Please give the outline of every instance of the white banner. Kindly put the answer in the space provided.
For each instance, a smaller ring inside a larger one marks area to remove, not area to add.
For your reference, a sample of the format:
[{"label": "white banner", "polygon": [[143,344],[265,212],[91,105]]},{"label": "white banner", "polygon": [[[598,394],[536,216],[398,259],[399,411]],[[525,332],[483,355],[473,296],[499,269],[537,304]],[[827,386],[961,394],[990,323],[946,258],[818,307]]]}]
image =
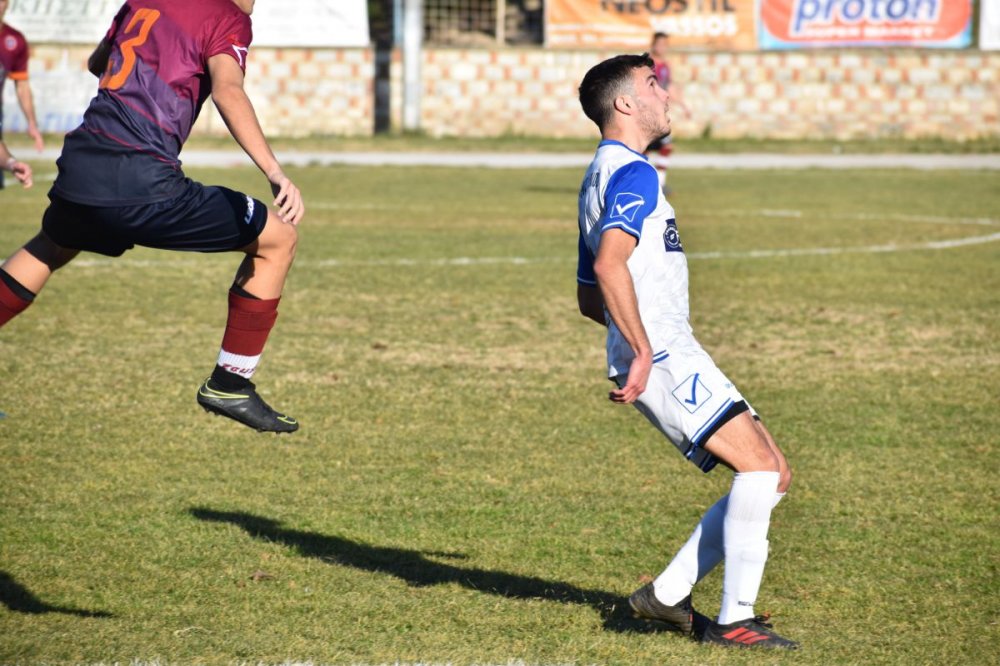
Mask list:
[{"label": "white banner", "polygon": [[980,48],[984,50],[1000,50],[1000,0],[981,0],[979,42]]},{"label": "white banner", "polygon": [[[364,47],[370,43],[366,0],[257,0],[253,16],[254,46],[277,47]],[[24,33],[29,43],[94,44],[104,35],[123,0],[13,0],[4,20]]]}]

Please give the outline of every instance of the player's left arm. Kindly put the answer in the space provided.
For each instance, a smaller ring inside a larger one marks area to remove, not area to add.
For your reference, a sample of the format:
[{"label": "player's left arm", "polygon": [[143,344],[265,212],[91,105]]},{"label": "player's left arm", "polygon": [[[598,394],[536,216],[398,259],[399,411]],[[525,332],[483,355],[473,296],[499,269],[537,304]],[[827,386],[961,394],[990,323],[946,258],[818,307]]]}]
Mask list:
[{"label": "player's left arm", "polygon": [[27,78],[23,78],[15,81],[15,91],[20,106],[26,118],[28,127],[27,133],[33,140],[36,148],[39,152],[43,150],[44,146],[43,138],[38,127],[31,88]]},{"label": "player's left arm", "polygon": [[212,98],[233,137],[265,175],[271,184],[279,217],[284,221],[293,224],[298,224],[305,212],[300,191],[283,172],[264,135],[252,104],[244,89],[244,72],[235,58],[225,52],[209,57],[208,63],[212,84]]},{"label": "player's left arm", "polygon": [[33,177],[31,167],[26,163],[20,161],[13,157],[4,143],[0,140],[0,169],[10,171],[21,184],[26,188],[30,188],[33,183]]}]

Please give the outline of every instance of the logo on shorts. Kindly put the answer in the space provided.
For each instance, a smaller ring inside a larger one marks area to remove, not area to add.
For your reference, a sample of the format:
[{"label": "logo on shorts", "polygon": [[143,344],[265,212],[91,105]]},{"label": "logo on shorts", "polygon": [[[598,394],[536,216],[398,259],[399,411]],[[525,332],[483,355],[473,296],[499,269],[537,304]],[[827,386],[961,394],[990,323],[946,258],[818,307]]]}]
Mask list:
[{"label": "logo on shorts", "polygon": [[255,208],[255,204],[253,199],[249,196],[247,196],[247,207],[244,222],[246,224],[250,224],[252,220]]},{"label": "logo on shorts", "polygon": [[700,379],[700,373],[695,373],[686,379],[672,391],[672,394],[679,403],[688,411],[693,414],[712,397],[712,394]]},{"label": "logo on shorts", "polygon": [[635,216],[638,211],[645,203],[644,198],[638,194],[623,192],[616,195],[612,208],[612,212],[608,219],[610,220],[623,219],[629,224],[633,223]]},{"label": "logo on shorts", "polygon": [[680,240],[679,234],[676,227],[676,223],[674,219],[669,219],[667,222],[667,227],[664,233],[664,240],[665,250],[668,252],[683,252],[683,247]]},{"label": "logo on shorts", "polygon": [[15,37],[9,35],[4,39],[4,44],[5,48],[9,51],[14,51],[17,47],[18,43]]}]

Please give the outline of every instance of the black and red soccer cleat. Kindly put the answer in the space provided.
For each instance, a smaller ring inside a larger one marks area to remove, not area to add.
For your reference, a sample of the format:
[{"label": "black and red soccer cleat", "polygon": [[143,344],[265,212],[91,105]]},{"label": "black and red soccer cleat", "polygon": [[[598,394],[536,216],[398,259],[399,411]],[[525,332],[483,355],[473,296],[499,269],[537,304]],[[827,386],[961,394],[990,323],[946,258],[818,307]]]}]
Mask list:
[{"label": "black and red soccer cleat", "polygon": [[673,629],[684,634],[691,634],[693,623],[693,613],[691,599],[691,595],[689,595],[675,605],[664,604],[656,598],[652,583],[648,583],[634,592],[629,598],[629,604],[635,616],[640,618],[662,622],[668,625]]},{"label": "black and red soccer cleat", "polygon": [[222,415],[262,432],[290,433],[295,431],[300,427],[296,419],[277,412],[264,402],[257,393],[252,382],[245,387],[237,390],[214,387],[213,380],[207,379],[198,390],[197,401],[206,411]]},{"label": "black and red soccer cleat", "polygon": [[713,622],[709,622],[701,637],[701,642],[729,647],[781,649],[794,650],[800,648],[798,643],[787,639],[771,631],[772,625],[766,621],[770,618],[765,615],[723,625]]}]

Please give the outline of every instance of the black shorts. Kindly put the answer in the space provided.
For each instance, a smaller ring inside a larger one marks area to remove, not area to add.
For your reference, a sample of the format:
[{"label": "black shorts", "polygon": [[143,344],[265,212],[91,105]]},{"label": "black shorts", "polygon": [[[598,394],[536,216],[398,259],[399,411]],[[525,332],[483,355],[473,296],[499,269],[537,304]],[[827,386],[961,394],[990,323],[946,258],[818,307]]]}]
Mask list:
[{"label": "black shorts", "polygon": [[207,187],[187,179],[182,195],[166,201],[137,205],[112,207],[87,205],[71,202],[51,192],[49,196],[51,202],[43,217],[42,226],[45,233],[59,246],[118,257],[136,245],[162,249],[205,252],[220,252],[238,250],[253,242],[262,232],[267,220],[267,210],[264,204],[244,194],[221,187]]}]

